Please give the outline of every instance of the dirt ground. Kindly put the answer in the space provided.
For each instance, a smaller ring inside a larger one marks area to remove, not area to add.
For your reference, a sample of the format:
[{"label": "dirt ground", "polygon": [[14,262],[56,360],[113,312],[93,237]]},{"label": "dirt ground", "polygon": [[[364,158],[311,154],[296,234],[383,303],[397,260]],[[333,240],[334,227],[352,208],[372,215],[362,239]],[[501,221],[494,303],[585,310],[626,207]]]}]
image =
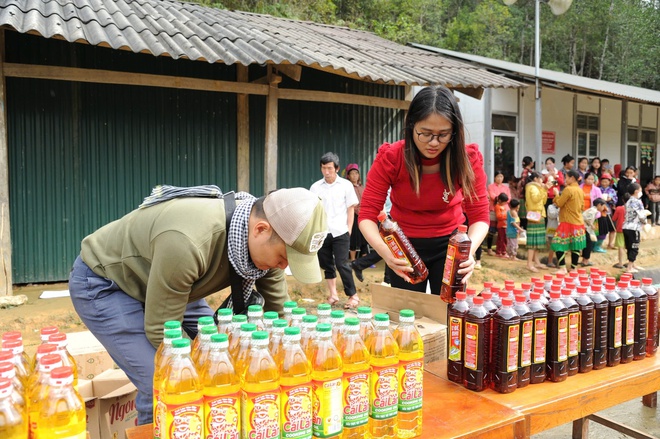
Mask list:
[{"label": "dirt ground", "polygon": [[[42,299],[38,298],[44,290],[67,290],[67,283],[18,286],[14,288],[14,295],[26,295],[28,299],[27,304],[17,307],[0,310],[0,333],[17,330],[22,332],[27,353],[33,354],[40,342],[39,331],[41,327],[53,325],[68,333],[87,330],[74,310],[69,298]],[[525,261],[509,261],[483,254],[482,261],[482,270],[476,270],[469,284],[478,287],[485,281],[494,281],[500,284],[506,279],[511,279],[517,282],[528,281],[532,275],[525,267]],[[640,400],[634,400],[600,413],[650,434],[660,437],[660,411],[643,407]],[[311,309],[324,302],[326,295],[325,283],[307,285],[299,283],[292,277],[288,277],[290,296],[302,306]],[[651,239],[642,242],[638,264],[647,269],[660,270],[660,227],[655,227]],[[363,305],[371,305],[370,285],[383,282],[383,262],[374,267],[364,271],[365,282],[356,281],[357,291]],[[594,253],[591,260],[597,267],[607,270],[609,275],[618,276],[622,271],[611,266],[618,260],[616,250],[610,250],[605,254]],[[533,437],[539,439],[563,438],[571,436],[571,425],[567,424]],[[593,423],[589,438],[623,438],[628,437]],[[224,290],[206,298],[213,310],[223,301],[229,291]],[[345,296],[337,306],[343,307],[346,300]],[[551,273],[554,270],[543,270],[538,274]]]}]

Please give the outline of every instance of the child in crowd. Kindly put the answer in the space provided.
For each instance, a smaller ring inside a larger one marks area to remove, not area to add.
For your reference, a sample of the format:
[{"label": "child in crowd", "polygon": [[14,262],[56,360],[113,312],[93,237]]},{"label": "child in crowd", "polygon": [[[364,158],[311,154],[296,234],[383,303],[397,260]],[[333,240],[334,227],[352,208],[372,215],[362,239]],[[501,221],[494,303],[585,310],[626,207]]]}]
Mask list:
[{"label": "child in crowd", "polygon": [[[608,173],[603,173],[600,180],[601,198],[607,203],[609,219],[614,214],[618,199],[617,193],[612,184],[612,176]],[[616,231],[610,230],[609,233],[608,248],[613,249],[615,248]]]},{"label": "child in crowd", "polygon": [[595,243],[597,242],[598,228],[598,224],[597,219],[599,218],[600,214],[594,202],[598,200],[602,201],[603,200],[597,197],[592,204],[592,206],[583,211],[582,215],[586,231],[587,246],[585,248],[582,252],[582,261],[580,265],[584,267],[592,266],[594,265],[590,260],[591,252]]},{"label": "child in crowd", "polygon": [[515,199],[511,199],[509,203],[510,208],[507,213],[507,220],[506,235],[507,241],[506,252],[509,258],[516,261],[516,259],[518,248],[518,234],[526,232],[519,225],[520,221],[518,213],[519,212],[520,204],[519,200]]},{"label": "child in crowd", "polygon": [[605,201],[601,198],[597,198],[593,203],[594,207],[597,209],[599,216],[597,220],[597,240],[594,244],[593,252],[600,253],[605,253],[608,251],[603,246],[605,240],[610,232],[615,230],[614,226],[608,214],[608,207]]},{"label": "child in crowd", "polygon": [[508,204],[509,198],[506,193],[499,193],[494,209],[497,221],[497,233],[496,256],[506,258],[506,248],[507,242],[506,238],[507,216]]},{"label": "child in crowd", "polygon": [[648,183],[644,190],[648,198],[648,206],[651,213],[652,224],[660,226],[660,175],[656,175],[652,181]]},{"label": "child in crowd", "polygon": [[625,203],[626,210],[625,213],[625,220],[623,226],[623,231],[628,260],[626,272],[635,273],[643,268],[635,264],[639,249],[640,239],[640,233],[644,224],[646,223],[646,217],[651,213],[644,209],[641,199],[643,193],[640,185],[636,183],[630,183],[627,188],[627,193],[623,196],[627,199]]},{"label": "child in crowd", "polygon": [[551,204],[547,207],[546,214],[547,221],[546,226],[546,234],[547,244],[549,248],[548,259],[546,266],[549,268],[556,268],[556,263],[554,265],[555,253],[551,246],[554,235],[559,224],[559,209],[555,204]]},{"label": "child in crowd", "polygon": [[615,224],[616,232],[616,237],[614,243],[615,248],[618,250],[618,262],[612,267],[621,269],[625,268],[624,265],[624,259],[625,249],[626,249],[623,231],[623,226],[625,219],[625,205],[616,206],[612,219]]}]

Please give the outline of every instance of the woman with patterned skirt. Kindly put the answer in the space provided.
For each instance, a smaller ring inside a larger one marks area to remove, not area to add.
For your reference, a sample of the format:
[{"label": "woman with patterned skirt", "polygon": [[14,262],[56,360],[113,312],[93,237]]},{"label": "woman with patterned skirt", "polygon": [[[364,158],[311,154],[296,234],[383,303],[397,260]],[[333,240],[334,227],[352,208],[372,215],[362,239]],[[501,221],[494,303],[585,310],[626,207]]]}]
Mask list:
[{"label": "woman with patterned skirt", "polygon": [[529,174],[528,180],[525,186],[525,196],[527,207],[527,240],[526,244],[527,252],[527,269],[532,272],[539,272],[538,268],[546,268],[539,260],[540,251],[546,250],[546,233],[545,222],[546,212],[545,205],[547,198],[548,189],[553,186],[543,184],[543,176],[539,171],[534,171]]},{"label": "woman with patterned skirt", "polygon": [[[560,268],[555,274],[562,273],[566,273],[578,264],[580,253],[586,246],[586,236],[584,222],[582,215],[584,204],[584,194],[578,183],[580,176],[578,172],[572,169],[566,172],[566,186],[560,195],[556,196],[553,203],[560,208],[559,213],[559,225],[552,241],[552,249],[556,252]],[[570,252],[570,262],[565,261],[568,257],[567,252]]]}]

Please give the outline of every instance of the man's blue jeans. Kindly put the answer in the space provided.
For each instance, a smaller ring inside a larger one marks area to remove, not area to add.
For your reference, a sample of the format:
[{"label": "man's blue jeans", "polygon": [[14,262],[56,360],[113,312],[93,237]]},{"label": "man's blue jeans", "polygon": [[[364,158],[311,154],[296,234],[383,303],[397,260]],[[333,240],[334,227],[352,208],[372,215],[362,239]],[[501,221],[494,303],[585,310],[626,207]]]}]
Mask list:
[{"label": "man's blue jeans", "polygon": [[[91,333],[97,338],[106,349],[113,360],[125,373],[138,390],[136,405],[138,412],[138,425],[153,423],[153,391],[154,357],[156,350],[146,337],[144,325],[144,304],[128,295],[119,288],[115,282],[97,275],[78,257],[74,263],[69,280],[69,289],[74,308]],[[204,299],[188,304],[181,327],[192,340],[197,335],[197,318],[204,316],[212,316],[213,312]]]}]

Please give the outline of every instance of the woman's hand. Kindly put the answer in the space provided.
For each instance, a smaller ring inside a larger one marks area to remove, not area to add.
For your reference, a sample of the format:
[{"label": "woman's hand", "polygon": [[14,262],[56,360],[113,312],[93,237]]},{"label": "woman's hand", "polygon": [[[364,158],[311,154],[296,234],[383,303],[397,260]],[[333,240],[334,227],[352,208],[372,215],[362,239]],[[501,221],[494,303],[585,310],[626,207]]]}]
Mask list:
[{"label": "woman's hand", "polygon": [[475,260],[472,254],[467,260],[459,265],[459,269],[457,272],[458,274],[463,275],[462,284],[467,284],[468,279],[470,278],[474,270]]},{"label": "woman's hand", "polygon": [[410,282],[410,278],[406,273],[412,273],[414,270],[409,264],[406,260],[395,258],[389,251],[387,257],[383,258],[385,262],[394,272],[396,274],[402,278],[407,282]]}]

